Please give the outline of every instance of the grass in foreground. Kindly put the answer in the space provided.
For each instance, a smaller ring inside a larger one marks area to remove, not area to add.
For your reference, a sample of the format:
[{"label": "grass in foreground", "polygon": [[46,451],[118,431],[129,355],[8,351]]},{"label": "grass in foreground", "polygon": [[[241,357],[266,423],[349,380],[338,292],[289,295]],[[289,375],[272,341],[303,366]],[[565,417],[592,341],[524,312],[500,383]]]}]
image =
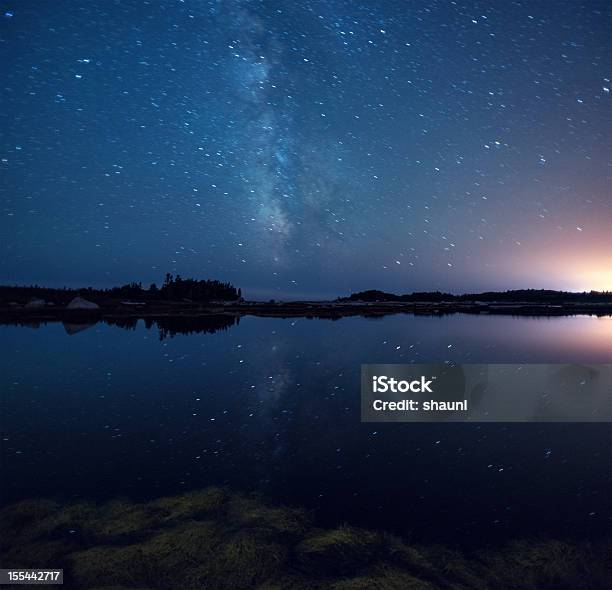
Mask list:
[{"label": "grass in foreground", "polygon": [[65,505],[43,500],[24,501],[7,507],[0,512],[0,567],[21,568],[64,567],[65,588],[104,589],[181,589],[237,590],[255,588],[262,590],[301,589],[367,590],[596,590],[610,587],[612,562],[610,547],[551,540],[518,540],[501,549],[476,551],[468,554],[439,547],[408,544],[394,535],[347,526],[330,529],[316,528],[306,513],[299,509],[275,506],[219,488],[208,488],[201,491],[142,503],[117,501],[101,505],[78,503]]}]

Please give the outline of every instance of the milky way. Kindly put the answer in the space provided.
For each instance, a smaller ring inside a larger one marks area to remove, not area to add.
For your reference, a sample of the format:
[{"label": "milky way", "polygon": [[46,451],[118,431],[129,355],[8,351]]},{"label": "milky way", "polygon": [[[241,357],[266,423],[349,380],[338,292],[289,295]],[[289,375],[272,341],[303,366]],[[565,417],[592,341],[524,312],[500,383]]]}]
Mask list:
[{"label": "milky way", "polygon": [[422,2],[96,1],[83,2],[4,2],[0,27],[4,66],[1,151],[2,185],[0,282],[60,285],[108,285],[130,281],[157,282],[167,272],[233,281],[249,296],[313,297],[337,295],[369,287],[403,292],[422,289],[467,290],[536,287],[575,289],[612,288],[612,115],[611,108],[612,20],[608,2]]}]

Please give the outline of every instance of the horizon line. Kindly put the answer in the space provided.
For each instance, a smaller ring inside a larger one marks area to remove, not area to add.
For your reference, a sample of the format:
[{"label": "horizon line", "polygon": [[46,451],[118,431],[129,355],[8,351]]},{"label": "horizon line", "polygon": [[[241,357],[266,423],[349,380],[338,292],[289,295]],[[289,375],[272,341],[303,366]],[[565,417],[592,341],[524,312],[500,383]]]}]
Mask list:
[{"label": "horizon line", "polygon": [[[279,302],[290,300],[297,301],[324,301],[351,297],[357,294],[371,292],[378,292],[399,297],[408,295],[438,293],[444,295],[459,296],[491,294],[499,294],[518,291],[542,291],[577,295],[594,293],[605,294],[612,293],[612,290],[604,290],[592,289],[576,291],[562,289],[527,287],[499,289],[489,289],[474,291],[465,290],[460,292],[437,289],[429,290],[417,290],[397,292],[376,288],[371,288],[349,291],[348,294],[324,295],[322,293],[310,295],[306,293],[293,294],[289,291],[269,289],[258,287],[244,287],[235,286],[230,282],[217,279],[189,279],[184,280],[195,280],[227,282],[233,287],[242,291],[254,291],[257,301],[261,296],[270,299],[274,299]],[[24,285],[14,284],[0,284],[0,289],[45,289],[62,291],[97,290],[103,291],[130,286],[131,282],[107,287],[81,286],[70,286],[54,287],[35,284]],[[280,299],[276,297],[289,295],[291,299]],[[150,287],[142,287],[142,291],[148,292]],[[243,300],[249,300],[243,295]],[[137,284],[142,282],[132,281]]]}]

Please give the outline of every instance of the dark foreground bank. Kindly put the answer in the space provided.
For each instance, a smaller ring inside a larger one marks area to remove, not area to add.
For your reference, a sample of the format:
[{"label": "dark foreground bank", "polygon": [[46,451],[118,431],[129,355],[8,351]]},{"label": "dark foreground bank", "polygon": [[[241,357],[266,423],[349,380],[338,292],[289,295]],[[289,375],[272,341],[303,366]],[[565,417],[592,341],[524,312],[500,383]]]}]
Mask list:
[{"label": "dark foreground bank", "polygon": [[233,493],[221,488],[209,488],[179,496],[161,498],[145,503],[118,501],[99,505],[84,502],[65,504],[42,500],[27,500],[6,507],[0,512],[1,568],[64,568],[64,588],[224,589],[325,589],[345,590],[378,589],[417,590],[564,590],[608,589],[611,580],[611,546],[550,539],[520,539],[495,548],[484,548],[467,553],[455,548],[417,545],[390,534],[347,526],[330,529],[316,528],[305,510],[266,504],[256,498]]}]

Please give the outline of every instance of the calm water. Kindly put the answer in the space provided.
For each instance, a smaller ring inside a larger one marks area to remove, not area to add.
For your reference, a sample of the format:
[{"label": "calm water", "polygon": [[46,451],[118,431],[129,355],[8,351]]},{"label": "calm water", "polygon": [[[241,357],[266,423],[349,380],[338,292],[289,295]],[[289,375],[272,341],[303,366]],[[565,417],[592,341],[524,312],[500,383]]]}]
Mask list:
[{"label": "calm water", "polygon": [[529,362],[612,363],[612,319],[583,317],[539,319],[521,317],[453,315],[440,318],[397,315],[380,319],[348,318],[337,321],[297,319],[289,320],[247,317],[234,326],[230,320],[196,328],[207,331],[184,334],[192,325],[145,326],[142,321],[128,330],[100,323],[79,332],[80,326],[0,327],[3,355],[0,359],[3,503],[29,497],[147,499],[217,484],[259,493],[275,501],[309,507],[323,524],[345,522],[411,534],[417,538],[478,543],[530,534],[568,535],[590,539],[612,532],[612,425],[600,424],[360,424],[359,364],[369,362]]}]

